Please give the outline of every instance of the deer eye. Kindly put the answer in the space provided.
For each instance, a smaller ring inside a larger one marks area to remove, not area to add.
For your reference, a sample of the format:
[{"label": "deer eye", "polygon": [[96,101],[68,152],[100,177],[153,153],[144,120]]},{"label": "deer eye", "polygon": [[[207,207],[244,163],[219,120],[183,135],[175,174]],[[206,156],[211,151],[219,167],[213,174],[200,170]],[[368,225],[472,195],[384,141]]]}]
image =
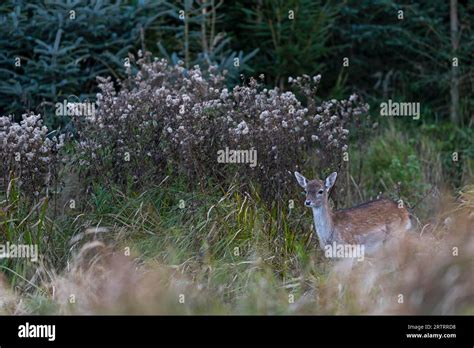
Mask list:
[{"label": "deer eye", "polygon": [[324,192],[322,189],[318,191],[318,194],[323,194]]}]

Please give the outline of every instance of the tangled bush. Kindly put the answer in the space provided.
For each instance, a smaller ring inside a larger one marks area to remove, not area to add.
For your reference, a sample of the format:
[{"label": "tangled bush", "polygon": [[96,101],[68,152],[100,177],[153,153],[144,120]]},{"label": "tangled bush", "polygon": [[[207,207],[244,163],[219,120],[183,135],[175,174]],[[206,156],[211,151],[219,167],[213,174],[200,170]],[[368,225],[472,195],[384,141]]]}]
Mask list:
[{"label": "tangled bush", "polygon": [[5,189],[13,179],[17,179],[17,183],[25,195],[32,197],[38,196],[41,193],[47,193],[57,175],[59,158],[58,153],[64,144],[64,135],[57,137],[48,137],[48,129],[44,126],[40,115],[29,114],[23,114],[23,120],[19,123],[14,122],[12,116],[4,116],[0,117],[0,165],[2,169],[2,185]]},{"label": "tangled bush", "polygon": [[[339,161],[343,152],[347,150],[348,126],[352,116],[358,116],[367,111],[367,105],[361,104],[355,94],[347,100],[333,100],[317,105],[314,94],[321,76],[312,77],[306,76],[296,78],[294,85],[306,98],[306,105],[292,92],[282,92],[277,88],[263,89],[253,77],[247,85],[239,85],[230,90],[225,85],[225,76],[218,74],[214,66],[203,73],[198,66],[188,70],[180,64],[171,67],[166,60],[153,60],[147,55],[137,61],[138,73],[121,82],[121,89],[117,93],[110,79],[100,79],[101,92],[97,96],[98,109],[96,114],[76,119],[80,137],[80,164],[88,170],[99,175],[109,174],[109,178],[115,183],[138,182],[148,179],[157,180],[166,173],[165,168],[188,178],[191,183],[198,181],[204,185],[209,177],[225,183],[227,178],[239,178],[241,183],[259,182],[265,196],[274,198],[284,195],[293,179],[288,175],[288,170],[293,170],[304,161],[306,152],[310,148],[319,148],[324,165],[333,165]],[[217,153],[226,149],[257,151],[257,164],[252,166],[247,163],[219,163]]]}]

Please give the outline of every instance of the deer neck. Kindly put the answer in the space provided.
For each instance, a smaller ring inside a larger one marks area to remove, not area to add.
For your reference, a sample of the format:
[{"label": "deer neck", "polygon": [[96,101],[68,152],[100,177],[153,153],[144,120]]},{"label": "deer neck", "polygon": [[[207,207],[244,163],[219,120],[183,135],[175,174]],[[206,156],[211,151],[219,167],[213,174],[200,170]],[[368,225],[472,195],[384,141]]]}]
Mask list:
[{"label": "deer neck", "polygon": [[326,244],[331,243],[333,238],[334,230],[334,225],[332,217],[331,211],[327,203],[317,207],[312,207],[314,222],[315,229],[319,239],[320,245],[323,249]]}]

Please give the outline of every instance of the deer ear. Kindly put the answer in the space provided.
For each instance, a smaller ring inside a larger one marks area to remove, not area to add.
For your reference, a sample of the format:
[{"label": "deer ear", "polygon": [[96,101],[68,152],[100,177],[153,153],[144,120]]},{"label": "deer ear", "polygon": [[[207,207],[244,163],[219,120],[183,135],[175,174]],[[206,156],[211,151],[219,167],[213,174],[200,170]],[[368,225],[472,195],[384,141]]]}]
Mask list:
[{"label": "deer ear", "polygon": [[326,190],[329,191],[334,184],[336,180],[337,176],[337,172],[333,172],[326,178],[325,183]]},{"label": "deer ear", "polygon": [[294,174],[299,184],[302,188],[306,189],[307,184],[308,180],[302,175],[298,172],[294,172]]}]

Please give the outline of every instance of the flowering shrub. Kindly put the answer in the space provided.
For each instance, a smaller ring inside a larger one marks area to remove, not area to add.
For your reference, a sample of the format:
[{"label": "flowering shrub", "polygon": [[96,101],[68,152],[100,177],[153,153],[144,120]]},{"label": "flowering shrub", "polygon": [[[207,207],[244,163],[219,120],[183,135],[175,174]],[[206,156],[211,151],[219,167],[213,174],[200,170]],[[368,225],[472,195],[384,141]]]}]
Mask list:
[{"label": "flowering shrub", "polygon": [[[98,109],[96,114],[76,120],[80,137],[80,164],[88,170],[102,176],[107,174],[114,182],[123,183],[130,178],[137,182],[149,179],[157,180],[165,174],[167,168],[193,182],[204,184],[211,177],[222,183],[237,176],[243,184],[253,181],[259,183],[265,196],[273,198],[284,193],[293,184],[287,170],[293,170],[305,160],[305,153],[310,148],[319,149],[323,165],[334,165],[347,148],[348,134],[348,124],[352,116],[357,116],[368,110],[367,106],[360,103],[355,95],[346,100],[333,100],[317,105],[314,94],[321,76],[312,77],[306,76],[291,79],[295,88],[306,97],[305,105],[291,92],[282,92],[277,88],[263,89],[253,77],[247,85],[239,85],[229,90],[225,85],[225,76],[219,75],[213,67],[203,73],[198,66],[188,70],[180,64],[171,67],[166,60],[153,60],[147,55],[137,61],[138,73],[121,82],[121,90],[116,92],[111,80],[101,78],[99,87],[102,91],[97,96]],[[217,152],[227,148],[237,150],[257,150],[257,165],[253,166],[243,163],[218,163]]]},{"label": "flowering shrub", "polygon": [[57,174],[57,166],[59,158],[58,153],[60,149],[64,144],[64,136],[54,137],[48,137],[48,129],[44,126],[40,115],[32,115],[24,114],[23,119],[20,123],[14,122],[12,116],[4,116],[0,117],[0,163],[2,175],[2,186],[6,187],[12,179],[18,179],[17,183],[25,194],[31,197],[37,196],[46,190],[46,194]]}]

